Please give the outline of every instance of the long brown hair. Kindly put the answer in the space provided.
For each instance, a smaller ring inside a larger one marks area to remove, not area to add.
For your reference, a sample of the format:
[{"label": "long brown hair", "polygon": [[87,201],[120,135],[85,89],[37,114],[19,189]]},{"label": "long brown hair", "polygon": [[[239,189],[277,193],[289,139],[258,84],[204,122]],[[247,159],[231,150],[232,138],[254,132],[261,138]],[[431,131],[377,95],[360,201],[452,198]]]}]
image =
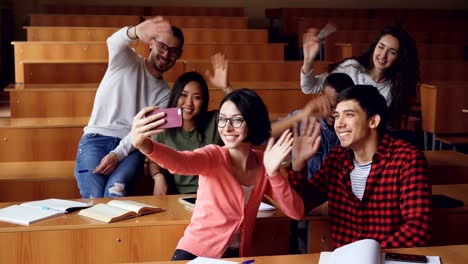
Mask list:
[{"label": "long brown hair", "polygon": [[420,74],[418,54],[415,42],[408,32],[398,25],[389,25],[384,28],[373,42],[365,53],[357,57],[348,58],[338,63],[330,65],[329,69],[330,73],[344,61],[350,59],[355,59],[360,63],[363,69],[367,72],[374,68],[373,57],[375,48],[382,37],[386,35],[390,35],[396,38],[399,42],[399,47],[398,56],[395,62],[384,73],[384,78],[392,83],[391,94],[391,103],[389,107],[390,113],[390,124],[393,129],[400,129],[402,125],[406,126],[407,124],[412,102],[416,95],[417,89],[420,83]]}]

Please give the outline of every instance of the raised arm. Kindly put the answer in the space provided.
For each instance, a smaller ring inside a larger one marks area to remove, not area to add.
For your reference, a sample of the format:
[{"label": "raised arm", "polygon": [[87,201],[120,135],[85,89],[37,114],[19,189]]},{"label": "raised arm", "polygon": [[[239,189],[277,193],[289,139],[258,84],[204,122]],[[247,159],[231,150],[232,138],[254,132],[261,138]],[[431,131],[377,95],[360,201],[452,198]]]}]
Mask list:
[{"label": "raised arm", "polygon": [[229,82],[228,75],[228,69],[229,63],[227,59],[225,59],[224,54],[218,53],[211,57],[212,71],[208,70],[204,73],[210,83],[211,83],[216,87],[221,89],[226,94],[232,91],[232,88]]},{"label": "raised arm", "polygon": [[294,219],[301,219],[304,214],[304,209],[302,200],[298,194],[291,188],[286,178],[280,174],[279,169],[281,163],[289,154],[291,150],[293,140],[291,132],[285,131],[275,143],[273,138],[270,138],[266,147],[263,160],[266,173],[269,180],[271,189],[267,189],[267,194],[271,195],[279,204],[286,215]]},{"label": "raised arm", "polygon": [[272,130],[272,137],[276,138],[280,136],[284,131],[291,128],[303,120],[312,117],[324,117],[328,115],[331,110],[330,107],[330,103],[325,96],[320,95],[313,98],[300,110],[286,117],[276,121],[271,124]]},{"label": "raised arm", "polygon": [[416,156],[406,159],[406,165],[401,170],[402,175],[401,186],[400,208],[403,222],[399,230],[393,235],[382,241],[381,246],[387,248],[418,247],[428,245],[430,238],[432,229],[431,206],[431,188],[428,176],[428,167],[427,162],[422,153],[418,152]]},{"label": "raised arm", "polygon": [[302,92],[306,94],[315,93],[320,93],[323,89],[323,84],[329,73],[326,73],[316,76],[313,70],[313,64],[316,57],[319,51],[320,47],[320,40],[317,36],[318,30],[315,28],[309,28],[303,35],[303,49],[304,59],[300,74],[301,86]]}]

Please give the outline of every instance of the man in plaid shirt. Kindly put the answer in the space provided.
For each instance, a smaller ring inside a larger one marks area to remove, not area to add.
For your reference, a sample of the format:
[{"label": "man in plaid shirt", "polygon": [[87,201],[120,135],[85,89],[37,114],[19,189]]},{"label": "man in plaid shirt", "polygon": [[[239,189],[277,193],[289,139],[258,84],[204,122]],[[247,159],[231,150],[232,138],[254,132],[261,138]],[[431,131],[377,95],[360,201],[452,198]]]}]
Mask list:
[{"label": "man in plaid shirt", "polygon": [[320,142],[319,124],[313,120],[302,124],[300,136],[296,130],[293,151],[292,169],[289,173],[289,179],[292,186],[303,197],[306,212],[328,200],[332,239],[335,246],[339,247],[358,240],[369,238],[379,241],[382,248],[412,247],[423,246],[429,242],[431,230],[431,189],[427,171],[428,165],[423,154],[409,143],[390,137],[386,132],[388,109],[384,98],[375,87],[368,85],[357,85],[343,91],[338,97],[336,110],[334,111],[335,123],[335,130],[339,138],[341,145],[332,150],[322,164],[320,170],[308,180],[306,162],[317,150]]}]

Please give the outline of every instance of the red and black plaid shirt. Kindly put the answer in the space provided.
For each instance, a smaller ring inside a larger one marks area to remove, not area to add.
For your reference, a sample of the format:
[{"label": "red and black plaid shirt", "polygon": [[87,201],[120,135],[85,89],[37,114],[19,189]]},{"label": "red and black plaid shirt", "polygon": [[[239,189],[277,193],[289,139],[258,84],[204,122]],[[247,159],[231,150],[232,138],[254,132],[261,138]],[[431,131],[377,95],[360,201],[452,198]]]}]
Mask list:
[{"label": "red and black plaid shirt", "polygon": [[432,229],[431,222],[431,188],[427,172],[428,166],[423,153],[404,141],[394,139],[386,134],[381,141],[377,151],[373,157],[371,169],[367,181],[363,197],[361,201],[352,193],[350,174],[354,167],[353,162],[353,153],[351,149],[339,146],[332,150],[322,164],[320,170],[316,172],[311,179],[307,180],[307,171],[297,172],[290,170],[289,177],[291,185],[303,198],[305,204],[306,212],[328,200],[332,239],[336,247],[342,246],[361,239],[371,238],[380,242],[382,248],[418,247],[426,245],[429,241]]}]

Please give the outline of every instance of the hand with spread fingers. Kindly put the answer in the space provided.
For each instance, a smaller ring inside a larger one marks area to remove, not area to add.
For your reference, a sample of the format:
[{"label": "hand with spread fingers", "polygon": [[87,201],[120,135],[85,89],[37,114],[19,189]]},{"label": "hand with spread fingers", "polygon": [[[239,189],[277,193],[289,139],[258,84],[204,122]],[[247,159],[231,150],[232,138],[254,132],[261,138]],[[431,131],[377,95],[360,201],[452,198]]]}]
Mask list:
[{"label": "hand with spread fingers", "polygon": [[320,136],[320,124],[315,117],[305,118],[300,124],[300,127],[295,125],[293,129],[294,140],[292,148],[292,166],[293,170],[298,171],[302,170],[306,165],[307,160],[311,158],[318,151],[320,144],[321,137]]},{"label": "hand with spread fingers", "polygon": [[211,57],[212,71],[206,70],[205,75],[209,81],[216,87],[221,88],[226,94],[232,91],[231,85],[229,84],[228,75],[228,69],[229,61],[225,58],[224,54],[218,53]]},{"label": "hand with spread fingers", "polygon": [[264,152],[264,165],[267,175],[271,176],[275,175],[278,171],[282,161],[287,157],[290,152],[292,148],[293,141],[292,134],[289,130],[286,130],[275,143],[273,137],[269,138],[266,148]]},{"label": "hand with spread fingers", "polygon": [[145,43],[149,44],[151,40],[157,38],[157,36],[163,33],[170,33],[172,36],[172,32],[171,25],[168,20],[167,20],[160,16],[158,16],[150,19],[148,19],[141,23],[136,26],[135,32],[137,37]]},{"label": "hand with spread fingers", "polygon": [[142,109],[138,114],[134,117],[131,131],[131,140],[134,147],[139,149],[143,154],[148,154],[152,152],[153,148],[150,138],[152,136],[163,132],[163,129],[159,129],[157,128],[165,123],[164,117],[166,113],[162,112],[146,117],[146,114],[158,108],[157,107],[151,106]]},{"label": "hand with spread fingers", "polygon": [[318,33],[318,29],[314,28],[309,28],[303,35],[303,50],[304,60],[302,69],[305,74],[309,73],[313,66],[313,62],[317,55],[320,49],[320,40],[317,36]]}]

